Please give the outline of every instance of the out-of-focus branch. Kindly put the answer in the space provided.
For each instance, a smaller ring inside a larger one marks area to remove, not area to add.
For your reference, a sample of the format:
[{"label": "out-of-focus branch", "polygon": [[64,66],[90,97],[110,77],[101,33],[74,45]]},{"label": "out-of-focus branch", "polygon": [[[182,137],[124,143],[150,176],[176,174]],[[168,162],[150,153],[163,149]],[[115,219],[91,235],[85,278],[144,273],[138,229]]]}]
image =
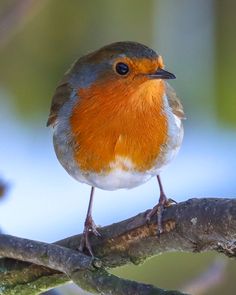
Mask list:
[{"label": "out-of-focus branch", "polygon": [[7,184],[2,180],[0,178],[0,199],[6,195],[7,188]]},{"label": "out-of-focus branch", "polygon": [[45,1],[45,0],[38,1],[36,0],[22,0],[18,1],[15,1],[8,10],[3,13],[0,19],[0,48],[8,42],[13,34],[26,24],[29,19],[33,16],[35,12],[39,11],[39,9]]},{"label": "out-of-focus branch", "polygon": [[[39,289],[42,288],[43,282],[45,288],[51,288],[56,286],[59,279],[59,284],[70,280],[71,279],[87,290],[91,290],[99,292],[103,290],[112,294],[129,294],[123,293],[121,287],[126,286],[131,287],[133,283],[128,281],[126,285],[124,281],[112,276],[105,271],[107,269],[123,265],[131,262],[137,264],[149,257],[163,252],[176,251],[185,251],[198,252],[210,250],[214,250],[231,257],[236,257],[236,199],[193,199],[176,205],[166,209],[163,215],[163,224],[164,232],[161,237],[157,237],[156,232],[156,221],[154,217],[147,226],[144,212],[138,215],[129,219],[100,229],[103,238],[91,237],[91,241],[95,255],[102,261],[102,268],[95,260],[95,270],[89,268],[94,268],[94,264],[83,254],[73,251],[70,253],[74,255],[78,254],[82,260],[86,259],[88,268],[80,268],[80,258],[76,270],[69,273],[67,277],[59,272],[67,273],[64,268],[55,267],[55,256],[50,256],[50,251],[43,252],[43,263],[36,261],[30,260],[24,251],[13,245],[9,254],[9,245],[3,243],[1,239],[5,239],[5,243],[11,238],[6,236],[0,235],[0,255],[6,257],[10,257],[41,264],[45,266],[55,268],[52,270],[39,266],[17,262],[14,260],[2,259],[0,265],[0,278],[1,286],[5,286],[7,292],[1,294],[13,294],[8,291],[20,286],[22,291],[24,287],[24,293],[17,294],[38,294],[40,293],[26,293],[30,286],[39,283]],[[69,251],[69,249],[76,250],[81,238],[81,234],[55,243],[63,247],[59,248]],[[142,293],[134,292],[130,294],[169,294],[167,293],[158,293],[157,288],[151,293]],[[137,290],[142,284],[134,283]],[[55,283],[52,277],[56,276]],[[119,288],[114,290],[112,286]],[[1,269],[6,271],[1,273]],[[48,264],[52,261],[54,264]]]},{"label": "out-of-focus branch", "polygon": [[185,292],[196,295],[200,295],[207,294],[207,290],[208,291],[213,288],[216,288],[216,286],[221,284],[224,280],[225,279],[227,262],[228,260],[221,258],[222,259],[217,258],[206,270],[197,277],[196,277],[192,280],[188,281],[181,289]]}]

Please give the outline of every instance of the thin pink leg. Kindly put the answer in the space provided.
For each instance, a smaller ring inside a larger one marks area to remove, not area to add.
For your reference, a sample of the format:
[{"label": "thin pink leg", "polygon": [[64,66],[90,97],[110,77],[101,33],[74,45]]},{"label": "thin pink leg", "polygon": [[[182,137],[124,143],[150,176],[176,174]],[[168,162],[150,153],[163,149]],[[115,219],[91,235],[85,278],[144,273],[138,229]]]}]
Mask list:
[{"label": "thin pink leg", "polygon": [[89,239],[89,233],[92,233],[97,236],[101,236],[99,232],[98,233],[97,228],[92,218],[92,212],[93,198],[95,189],[93,186],[91,189],[89,204],[85,221],[84,226],[83,236],[82,237],[79,248],[80,251],[84,251],[84,249],[87,249],[91,256],[94,256],[93,253]]}]

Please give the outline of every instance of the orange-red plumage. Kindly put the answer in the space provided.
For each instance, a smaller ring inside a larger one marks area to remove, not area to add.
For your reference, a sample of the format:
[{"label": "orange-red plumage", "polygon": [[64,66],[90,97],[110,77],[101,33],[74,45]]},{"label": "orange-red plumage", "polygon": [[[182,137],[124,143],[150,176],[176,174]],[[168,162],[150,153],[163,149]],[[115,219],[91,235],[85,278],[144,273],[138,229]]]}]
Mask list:
[{"label": "orange-red plumage", "polygon": [[[108,172],[112,168],[108,165],[114,161],[116,156],[122,156],[131,160],[134,164],[134,169],[138,171],[144,171],[152,168],[160,152],[160,148],[166,143],[167,137],[167,126],[166,117],[163,108],[163,103],[164,85],[162,81],[152,80],[148,80],[145,82],[136,81],[137,86],[134,89],[132,84],[124,85],[123,81],[114,80],[107,83],[99,83],[87,89],[81,89],[77,92],[80,98],[74,108],[70,119],[72,130],[72,135],[74,140],[78,146],[75,151],[75,158],[79,166],[82,170],[96,172]],[[152,136],[157,133],[159,136]]]}]

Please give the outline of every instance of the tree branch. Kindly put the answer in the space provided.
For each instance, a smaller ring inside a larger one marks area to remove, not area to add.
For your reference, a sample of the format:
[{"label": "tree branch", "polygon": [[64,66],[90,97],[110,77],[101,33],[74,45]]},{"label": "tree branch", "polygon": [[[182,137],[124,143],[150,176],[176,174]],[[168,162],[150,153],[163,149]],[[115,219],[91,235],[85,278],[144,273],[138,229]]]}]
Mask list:
[{"label": "tree branch", "polygon": [[[95,292],[111,292],[110,294],[128,294],[126,290],[132,290],[131,294],[179,294],[172,291],[166,291],[147,285],[123,280],[107,273],[106,269],[112,268],[129,263],[138,264],[148,257],[164,252],[177,251],[186,251],[197,252],[213,250],[223,253],[228,256],[236,257],[236,200],[232,199],[193,199],[180,203],[165,210],[163,217],[164,233],[158,238],[156,234],[156,221],[154,217],[148,226],[145,219],[145,212],[126,220],[100,229],[103,238],[91,237],[91,242],[95,255],[102,261],[102,268],[97,259],[93,261],[85,255],[76,251],[82,235],[72,237],[59,241],[52,245],[20,239],[23,244],[14,244],[14,237],[0,235],[0,255],[31,262],[52,268],[53,270],[39,266],[2,258],[0,265],[0,288],[5,287],[1,294],[16,294],[10,292],[21,284],[23,292],[17,294],[39,294],[43,285],[45,289],[54,287],[58,284],[65,283],[71,279],[83,288]],[[37,293],[25,293],[34,284],[39,285]],[[125,285],[125,293],[121,291]],[[143,288],[141,292],[139,288]]]},{"label": "tree branch", "polygon": [[[0,237],[0,254],[6,257],[13,258],[29,262],[49,268],[65,274],[75,283],[84,289],[93,292],[125,295],[128,294],[141,294],[145,295],[152,294],[175,294],[177,295],[184,294],[177,291],[166,291],[150,285],[135,282],[122,279],[108,273],[102,267],[101,261],[93,258],[77,251],[53,244],[49,244],[1,234]],[[12,294],[12,288],[4,286],[2,279],[1,283],[4,288],[4,293],[0,294]],[[26,294],[20,289],[18,294]],[[38,294],[38,290],[33,294]]]}]

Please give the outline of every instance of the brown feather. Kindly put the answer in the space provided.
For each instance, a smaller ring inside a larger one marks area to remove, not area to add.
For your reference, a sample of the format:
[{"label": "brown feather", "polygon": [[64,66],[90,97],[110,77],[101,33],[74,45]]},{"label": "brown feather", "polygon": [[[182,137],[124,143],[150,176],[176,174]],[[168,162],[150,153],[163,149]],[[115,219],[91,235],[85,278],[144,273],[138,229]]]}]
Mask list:
[{"label": "brown feather", "polygon": [[57,87],[54,95],[53,95],[50,112],[49,117],[47,122],[47,126],[54,125],[57,118],[58,113],[63,105],[64,105],[64,103],[70,99],[71,92],[72,90],[72,86],[69,84],[67,75],[65,75],[65,76],[62,81],[61,81]]},{"label": "brown feather", "polygon": [[173,113],[180,119],[186,119],[182,104],[175,91],[167,82],[165,82],[166,92],[167,97],[168,101]]}]

